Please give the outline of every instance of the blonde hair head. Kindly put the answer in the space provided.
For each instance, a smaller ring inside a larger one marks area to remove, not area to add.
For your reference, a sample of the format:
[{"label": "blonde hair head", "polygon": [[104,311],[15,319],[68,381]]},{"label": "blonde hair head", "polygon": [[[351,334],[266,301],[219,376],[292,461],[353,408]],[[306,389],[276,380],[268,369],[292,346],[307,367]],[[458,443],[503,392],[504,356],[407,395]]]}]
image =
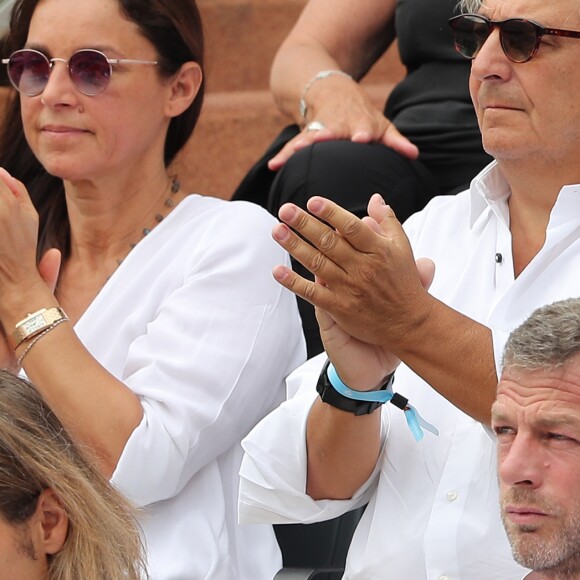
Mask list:
[{"label": "blonde hair head", "polygon": [[40,492],[51,488],[57,496],[69,520],[67,537],[63,548],[49,559],[49,580],[137,580],[146,576],[142,544],[134,515],[134,509],[95,468],[86,454],[75,445],[56,416],[48,407],[36,389],[28,382],[0,369],[0,516],[9,524],[18,525],[27,521],[34,511]]}]

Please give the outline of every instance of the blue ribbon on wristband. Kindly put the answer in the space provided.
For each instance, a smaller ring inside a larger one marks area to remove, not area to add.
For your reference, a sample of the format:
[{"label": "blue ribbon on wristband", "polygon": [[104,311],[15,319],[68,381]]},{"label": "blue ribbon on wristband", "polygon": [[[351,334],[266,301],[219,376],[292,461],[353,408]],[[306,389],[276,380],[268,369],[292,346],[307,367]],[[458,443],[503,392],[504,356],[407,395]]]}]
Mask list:
[{"label": "blue ribbon on wristband", "polygon": [[[334,389],[342,395],[351,399],[369,402],[385,403],[391,401],[397,395],[389,388],[383,390],[365,391],[357,391],[352,389],[343,383],[335,369],[334,365],[330,363],[327,369],[327,375],[330,382]],[[438,429],[433,425],[422,418],[417,410],[405,400],[405,405],[401,408],[404,412],[407,423],[416,441],[420,441],[424,436],[423,429],[427,430],[437,436],[439,435]]]}]

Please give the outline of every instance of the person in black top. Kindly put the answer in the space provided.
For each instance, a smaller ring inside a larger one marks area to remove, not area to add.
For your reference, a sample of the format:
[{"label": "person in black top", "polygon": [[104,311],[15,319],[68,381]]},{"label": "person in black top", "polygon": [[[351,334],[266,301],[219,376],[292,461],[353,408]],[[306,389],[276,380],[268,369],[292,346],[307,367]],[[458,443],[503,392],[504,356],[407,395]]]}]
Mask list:
[{"label": "person in black top", "polygon": [[[480,133],[468,90],[470,64],[455,51],[448,22],[454,14],[456,0],[310,0],[296,24],[278,51],[271,71],[271,87],[279,109],[295,120],[296,124],[286,127],[236,190],[234,198],[257,202],[275,215],[283,203],[292,202],[303,208],[313,194],[330,198],[359,217],[365,216],[369,197],[378,191],[391,206],[401,222],[420,209],[435,195],[455,193],[466,188],[470,181],[492,159],[483,151]],[[390,93],[383,113],[374,106],[359,81],[396,38],[407,75]],[[310,357],[322,350],[313,308],[299,299]],[[312,276],[295,261],[294,268],[303,276]]]}]

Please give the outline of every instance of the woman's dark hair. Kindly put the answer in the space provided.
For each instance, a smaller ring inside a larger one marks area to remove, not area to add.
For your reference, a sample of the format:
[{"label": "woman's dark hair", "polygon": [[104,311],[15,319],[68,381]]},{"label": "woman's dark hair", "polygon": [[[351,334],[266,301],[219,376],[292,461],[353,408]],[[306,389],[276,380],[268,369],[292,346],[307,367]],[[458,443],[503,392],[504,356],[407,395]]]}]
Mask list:
[{"label": "woman's dark hair", "polygon": [[[70,255],[70,230],[62,180],[48,173],[35,157],[26,140],[21,121],[19,96],[11,91],[6,109],[0,136],[0,164],[26,185],[40,218],[40,225],[37,255],[38,260],[48,248],[59,248],[65,260]],[[195,0],[118,0],[121,11],[126,17],[137,25],[142,35],[153,44],[157,52],[160,65],[158,69],[162,75],[169,76],[175,74],[184,62],[196,61],[203,70],[204,62],[204,41],[201,17]],[[204,81],[189,109],[171,120],[165,142],[164,160],[167,167],[191,136],[200,115],[204,93]],[[4,42],[5,57],[24,46],[27,39],[32,16],[40,0],[17,0],[12,12],[9,33]]]}]

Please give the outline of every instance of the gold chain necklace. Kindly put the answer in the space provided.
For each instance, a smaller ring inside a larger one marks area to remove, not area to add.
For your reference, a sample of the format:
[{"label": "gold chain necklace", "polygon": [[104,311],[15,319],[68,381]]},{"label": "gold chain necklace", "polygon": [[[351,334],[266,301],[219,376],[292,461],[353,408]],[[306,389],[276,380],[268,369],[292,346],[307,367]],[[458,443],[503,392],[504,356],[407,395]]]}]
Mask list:
[{"label": "gold chain necklace", "polygon": [[[163,221],[175,206],[175,196],[180,190],[180,183],[176,176],[172,176],[172,179],[170,189],[170,195],[164,202],[164,208],[163,212],[160,212],[155,215],[155,223],[150,227],[144,227],[142,230],[142,239],[149,235],[156,226]],[[122,258],[117,259],[117,267],[119,267],[131,252],[138,244],[141,240],[129,243],[130,248],[127,254]],[[107,281],[112,275],[112,274],[107,277]]]}]

